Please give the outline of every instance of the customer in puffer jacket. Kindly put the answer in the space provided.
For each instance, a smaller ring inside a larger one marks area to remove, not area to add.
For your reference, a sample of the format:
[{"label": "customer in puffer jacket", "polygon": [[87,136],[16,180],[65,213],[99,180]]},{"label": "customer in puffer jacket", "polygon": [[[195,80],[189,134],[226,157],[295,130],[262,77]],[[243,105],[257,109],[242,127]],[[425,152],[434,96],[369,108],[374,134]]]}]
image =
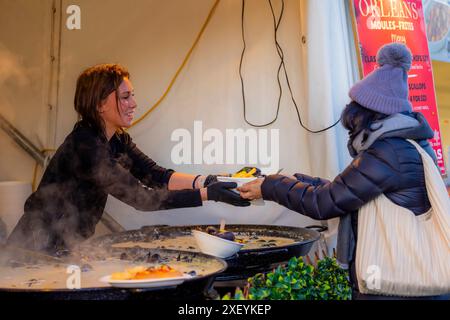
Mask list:
[{"label": "customer in puffer jacket", "polygon": [[411,66],[412,58],[409,48],[397,42],[383,46],[378,52],[377,57],[378,68],[351,88],[349,92],[352,102],[346,106],[342,114],[342,124],[349,132],[348,148],[353,160],[333,181],[313,177],[303,174],[296,174],[295,178],[278,175],[273,175],[251,182],[239,188],[242,197],[248,199],[256,199],[261,197],[266,200],[274,201],[290,209],[317,220],[324,220],[340,217],[338,236],[337,258],[343,264],[349,266],[351,280],[354,287],[354,298],[372,298],[358,292],[356,275],[354,267],[357,229],[358,225],[357,216],[359,208],[383,193],[394,203],[408,209],[416,215],[425,214],[431,207],[427,194],[423,166],[420,154],[406,139],[416,140],[435,160],[435,155],[427,140],[433,137],[434,133],[421,113],[413,112],[408,97],[407,73]]}]

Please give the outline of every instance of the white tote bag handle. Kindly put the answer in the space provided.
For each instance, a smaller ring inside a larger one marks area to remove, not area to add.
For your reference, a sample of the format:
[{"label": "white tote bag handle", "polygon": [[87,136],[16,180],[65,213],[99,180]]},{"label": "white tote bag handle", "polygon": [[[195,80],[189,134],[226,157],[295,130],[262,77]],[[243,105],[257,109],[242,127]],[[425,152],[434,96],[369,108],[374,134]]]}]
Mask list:
[{"label": "white tote bag handle", "polygon": [[425,176],[426,186],[428,197],[436,217],[439,221],[439,223],[446,232],[442,233],[446,240],[450,252],[450,199],[443,180],[439,171],[434,162],[427,152],[418,144],[414,141],[409,139],[407,141],[415,146],[421,156],[423,164]]}]

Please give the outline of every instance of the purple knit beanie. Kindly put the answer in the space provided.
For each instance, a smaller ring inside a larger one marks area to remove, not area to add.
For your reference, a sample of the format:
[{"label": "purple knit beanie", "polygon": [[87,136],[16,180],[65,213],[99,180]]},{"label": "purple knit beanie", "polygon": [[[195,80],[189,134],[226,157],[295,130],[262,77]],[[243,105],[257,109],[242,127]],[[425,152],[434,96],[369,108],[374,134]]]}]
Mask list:
[{"label": "purple knit beanie", "polygon": [[412,106],[408,99],[408,77],[407,73],[411,67],[412,59],[411,51],[404,45],[400,43],[391,43],[385,45],[378,50],[376,59],[378,67],[364,78],[356,83],[349,91],[350,98],[358,103],[365,108],[388,115],[406,111],[412,111]]}]

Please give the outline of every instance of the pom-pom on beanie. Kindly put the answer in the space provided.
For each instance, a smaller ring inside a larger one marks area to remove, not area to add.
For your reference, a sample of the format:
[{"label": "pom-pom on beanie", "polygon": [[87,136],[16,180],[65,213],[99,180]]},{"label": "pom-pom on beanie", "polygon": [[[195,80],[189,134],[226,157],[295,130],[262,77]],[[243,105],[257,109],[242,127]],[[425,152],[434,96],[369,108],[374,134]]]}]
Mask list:
[{"label": "pom-pom on beanie", "polygon": [[385,45],[379,49],[376,58],[378,68],[373,71],[364,78],[356,83],[349,91],[350,98],[358,103],[365,108],[388,115],[406,111],[412,111],[412,106],[408,99],[408,77],[407,72],[411,69],[412,58],[411,51],[404,45],[400,43],[391,43]]}]

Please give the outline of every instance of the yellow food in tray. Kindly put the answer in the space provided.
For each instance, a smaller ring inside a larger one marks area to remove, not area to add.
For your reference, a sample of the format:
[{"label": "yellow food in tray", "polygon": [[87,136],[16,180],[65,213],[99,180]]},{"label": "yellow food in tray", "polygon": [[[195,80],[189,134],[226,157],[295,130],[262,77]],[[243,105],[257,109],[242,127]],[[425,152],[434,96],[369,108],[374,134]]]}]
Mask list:
[{"label": "yellow food in tray", "polygon": [[256,168],[249,168],[247,167],[242,169],[236,173],[231,176],[234,178],[247,178],[254,177],[258,176],[258,169]]},{"label": "yellow food in tray", "polygon": [[127,269],[123,272],[113,273],[111,276],[111,280],[133,280],[152,279],[169,278],[180,277],[184,274],[166,265],[163,265],[159,267],[149,267],[139,266]]}]

